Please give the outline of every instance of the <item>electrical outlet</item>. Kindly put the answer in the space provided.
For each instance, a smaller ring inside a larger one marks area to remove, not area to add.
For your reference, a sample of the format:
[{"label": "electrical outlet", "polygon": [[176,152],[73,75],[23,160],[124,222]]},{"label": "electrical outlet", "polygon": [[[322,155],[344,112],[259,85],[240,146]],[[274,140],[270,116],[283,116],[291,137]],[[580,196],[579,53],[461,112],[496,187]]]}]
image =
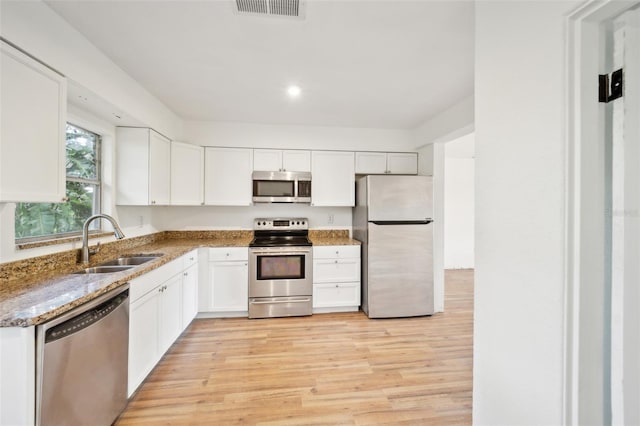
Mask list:
[{"label": "electrical outlet", "polygon": [[328,217],[328,224],[333,224],[334,222],[334,216],[333,214],[329,214]]}]

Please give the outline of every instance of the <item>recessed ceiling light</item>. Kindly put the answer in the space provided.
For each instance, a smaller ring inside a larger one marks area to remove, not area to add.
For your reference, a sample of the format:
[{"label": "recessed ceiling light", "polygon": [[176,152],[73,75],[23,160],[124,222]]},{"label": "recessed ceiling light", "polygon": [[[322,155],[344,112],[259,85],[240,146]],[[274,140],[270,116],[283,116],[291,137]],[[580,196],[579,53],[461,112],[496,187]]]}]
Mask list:
[{"label": "recessed ceiling light", "polygon": [[301,93],[301,89],[299,86],[295,85],[290,85],[287,89],[287,94],[288,94],[290,98],[295,98],[299,97]]}]

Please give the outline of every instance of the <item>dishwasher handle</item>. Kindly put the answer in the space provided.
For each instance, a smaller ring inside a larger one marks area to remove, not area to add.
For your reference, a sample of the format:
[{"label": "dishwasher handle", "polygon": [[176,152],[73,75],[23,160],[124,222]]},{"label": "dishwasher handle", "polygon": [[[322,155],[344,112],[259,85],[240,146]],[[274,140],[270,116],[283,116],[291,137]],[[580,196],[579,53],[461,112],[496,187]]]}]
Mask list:
[{"label": "dishwasher handle", "polygon": [[45,344],[53,342],[60,339],[74,334],[92,325],[107,316],[117,308],[128,300],[129,296],[129,291],[128,289],[93,308],[81,314],[70,319],[47,330],[45,336]]}]

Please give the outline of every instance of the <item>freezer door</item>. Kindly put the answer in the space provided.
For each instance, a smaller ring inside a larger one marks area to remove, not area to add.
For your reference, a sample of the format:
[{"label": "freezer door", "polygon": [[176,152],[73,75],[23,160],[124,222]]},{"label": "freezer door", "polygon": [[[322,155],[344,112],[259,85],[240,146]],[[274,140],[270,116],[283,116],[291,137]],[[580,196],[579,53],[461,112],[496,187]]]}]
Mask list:
[{"label": "freezer door", "polygon": [[367,191],[368,221],[409,221],[432,219],[432,178],[428,176],[406,176],[372,175],[367,177],[368,184]]},{"label": "freezer door", "polygon": [[426,315],[433,314],[434,309],[433,294],[433,225],[383,225],[369,224],[368,230],[367,265],[366,282],[364,288],[366,304],[363,308],[370,318],[403,317]]}]

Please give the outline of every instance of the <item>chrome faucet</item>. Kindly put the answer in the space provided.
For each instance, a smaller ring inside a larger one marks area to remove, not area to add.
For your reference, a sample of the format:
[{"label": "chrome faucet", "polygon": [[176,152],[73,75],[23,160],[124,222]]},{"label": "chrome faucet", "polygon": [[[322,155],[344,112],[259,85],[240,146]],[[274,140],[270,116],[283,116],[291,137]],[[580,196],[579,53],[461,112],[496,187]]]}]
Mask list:
[{"label": "chrome faucet", "polygon": [[121,239],[125,237],[124,233],[122,231],[117,223],[114,218],[108,215],[104,214],[97,214],[88,218],[84,223],[83,227],[82,240],[81,259],[81,263],[88,264],[89,262],[90,255],[99,252],[99,242],[95,250],[90,250],[88,244],[88,232],[89,224],[94,220],[99,218],[103,218],[108,220],[112,225],[114,229],[114,235],[116,239]]}]

